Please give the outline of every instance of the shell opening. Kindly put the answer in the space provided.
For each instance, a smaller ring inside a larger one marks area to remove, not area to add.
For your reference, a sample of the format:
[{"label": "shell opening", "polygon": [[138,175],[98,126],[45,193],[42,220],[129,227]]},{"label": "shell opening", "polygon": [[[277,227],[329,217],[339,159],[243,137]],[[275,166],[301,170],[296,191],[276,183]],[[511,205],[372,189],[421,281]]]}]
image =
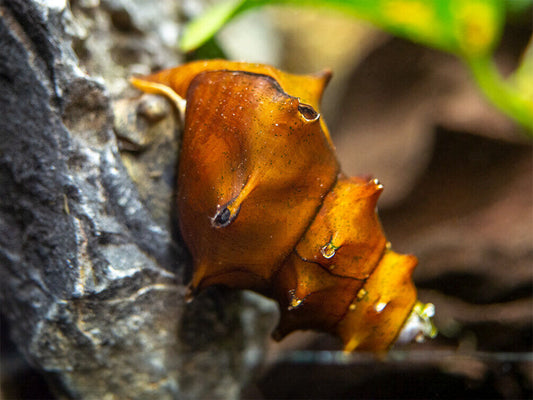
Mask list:
[{"label": "shell opening", "polygon": [[302,116],[303,116],[306,121],[311,122],[315,121],[319,119],[320,115],[313,107],[307,104],[301,103],[298,106],[298,110]]},{"label": "shell opening", "polygon": [[417,301],[402,328],[395,343],[396,344],[406,344],[414,341],[419,342],[423,342],[427,338],[433,339],[437,336],[438,331],[432,321],[432,318],[435,314],[435,306],[431,303],[425,304],[419,301]]}]

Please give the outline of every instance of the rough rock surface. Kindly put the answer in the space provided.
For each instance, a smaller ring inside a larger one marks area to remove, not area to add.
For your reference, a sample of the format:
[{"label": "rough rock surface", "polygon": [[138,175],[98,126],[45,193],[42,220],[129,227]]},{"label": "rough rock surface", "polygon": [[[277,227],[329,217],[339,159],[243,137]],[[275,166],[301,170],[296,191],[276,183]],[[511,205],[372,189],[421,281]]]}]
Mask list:
[{"label": "rough rock surface", "polygon": [[[142,36],[139,26],[149,23],[142,2],[106,1],[97,9],[98,2],[78,1],[71,5],[61,1],[0,0],[0,178],[0,308],[9,325],[12,339],[32,365],[48,375],[57,394],[69,398],[99,399],[122,398],[235,398],[249,367],[243,358],[260,355],[261,349],[249,319],[256,317],[254,305],[243,306],[238,295],[222,296],[216,290],[202,296],[191,306],[184,305],[182,278],[188,256],[173,236],[169,216],[176,158],[177,135],[148,139],[131,137],[135,132],[124,133],[124,118],[144,132],[162,131],[178,133],[169,105],[156,99],[136,98],[112,106],[112,94],[124,90],[128,70],[118,68],[132,60],[116,58],[133,45],[131,31],[138,31],[135,45],[148,50],[151,38]],[[94,26],[112,29],[122,41],[97,41],[106,36]],[[96,62],[105,50],[111,51],[108,65]],[[176,2],[159,2],[158,12]],[[114,128],[124,151],[122,158]],[[114,77],[121,74],[121,80],[112,84]],[[167,148],[164,158],[157,150]],[[172,26],[162,34],[172,35]],[[103,76],[95,78],[85,71]],[[107,22],[93,23],[105,17]],[[166,50],[156,48],[160,55]]]}]

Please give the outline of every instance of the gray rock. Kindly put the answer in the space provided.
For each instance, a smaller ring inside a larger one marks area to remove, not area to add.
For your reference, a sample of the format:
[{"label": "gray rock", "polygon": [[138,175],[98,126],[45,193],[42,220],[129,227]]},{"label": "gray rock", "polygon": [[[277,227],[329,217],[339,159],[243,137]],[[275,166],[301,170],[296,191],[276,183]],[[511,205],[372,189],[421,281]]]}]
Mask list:
[{"label": "gray rock", "polygon": [[[99,70],[104,79],[98,79],[83,72],[72,46],[80,53],[94,45],[81,14],[74,18],[65,2],[56,1],[2,0],[0,4],[0,169],[0,310],[9,322],[11,336],[27,359],[56,382],[54,389],[62,397],[96,399],[129,398],[235,398],[249,373],[249,361],[261,359],[264,327],[255,329],[258,308],[251,302],[243,304],[240,296],[214,290],[203,295],[188,307],[183,302],[183,277],[188,265],[186,252],[173,236],[170,215],[178,137],[167,132],[178,132],[164,106],[155,104],[156,111],[146,109],[145,100],[130,99],[132,107],[114,108],[145,121],[136,125],[142,130],[151,130],[156,123],[168,134],[162,139],[141,140],[141,146],[121,155],[113,127],[119,132],[124,126],[116,123],[113,105],[119,104],[117,87],[124,87],[125,70],[116,68],[118,64],[93,61],[92,67],[84,64],[87,70]],[[172,143],[166,157],[145,158],[152,143]],[[75,12],[103,13],[96,2],[80,1]],[[103,4],[120,16],[128,15],[128,2],[107,2]],[[146,27],[134,14],[129,24],[140,31]],[[123,72],[122,82],[110,90],[107,82]],[[139,172],[132,165],[149,165]]]}]

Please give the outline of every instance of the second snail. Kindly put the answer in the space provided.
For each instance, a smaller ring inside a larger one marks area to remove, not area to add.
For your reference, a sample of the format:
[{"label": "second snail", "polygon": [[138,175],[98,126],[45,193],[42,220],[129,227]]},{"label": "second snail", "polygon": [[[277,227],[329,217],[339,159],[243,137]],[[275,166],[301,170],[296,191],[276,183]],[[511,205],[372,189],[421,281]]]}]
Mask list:
[{"label": "second snail", "polygon": [[222,285],[237,289],[251,289],[278,302],[281,316],[272,336],[278,341],[298,328],[325,331],[340,337],[346,351],[360,350],[379,351],[387,350],[395,343],[434,337],[436,331],[431,321],[434,311],[433,305],[419,303],[411,275],[418,262],[415,256],[394,253],[385,237],[375,207],[383,187],[375,178],[347,177],[341,172],[327,127],[320,114],[319,101],[331,74],[296,75],[283,72],[271,66],[220,60],[194,62],[147,76],[131,78],[133,85],[143,91],[167,96],[175,103],[183,118],[184,126],[178,169],[176,206],[181,233],[194,259],[194,270],[188,293],[189,300],[199,291],[211,285]]}]

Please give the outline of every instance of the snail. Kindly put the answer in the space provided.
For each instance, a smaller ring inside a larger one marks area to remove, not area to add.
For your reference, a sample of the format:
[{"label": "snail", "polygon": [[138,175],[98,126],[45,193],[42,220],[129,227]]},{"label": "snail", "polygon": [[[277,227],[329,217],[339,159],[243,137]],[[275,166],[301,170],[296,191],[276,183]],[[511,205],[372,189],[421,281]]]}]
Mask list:
[{"label": "snail", "polygon": [[250,289],[277,301],[280,308],[280,320],[272,336],[279,341],[294,330],[310,329],[328,332],[341,338],[345,351],[362,350],[385,351],[395,342],[436,335],[432,323],[433,305],[419,303],[411,275],[418,261],[414,256],[399,254],[391,250],[377,216],[376,205],[383,187],[378,180],[345,176],[340,170],[331,138],[319,110],[319,101],[331,75],[328,71],[312,75],[297,75],[283,72],[271,66],[221,60],[193,62],[147,76],[131,78],[132,85],[145,92],[165,95],[175,103],[184,123],[177,182],[177,216],[182,236],[194,259],[193,276],[188,289],[188,300],[207,286],[222,285],[237,289]]}]

